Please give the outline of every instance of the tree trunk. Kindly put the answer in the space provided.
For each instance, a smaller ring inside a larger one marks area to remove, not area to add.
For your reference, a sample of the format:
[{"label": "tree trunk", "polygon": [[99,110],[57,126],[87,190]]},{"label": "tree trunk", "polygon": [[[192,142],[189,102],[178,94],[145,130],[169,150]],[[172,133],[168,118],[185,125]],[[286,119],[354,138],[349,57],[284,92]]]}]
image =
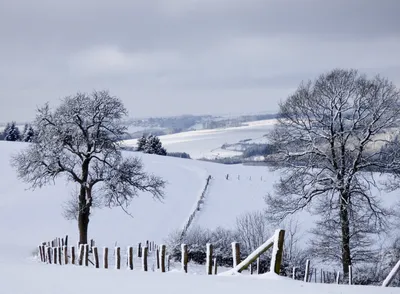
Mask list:
[{"label": "tree trunk", "polygon": [[79,203],[78,221],[79,235],[79,244],[88,244],[88,229],[89,221],[90,209],[90,205],[91,203],[87,201],[86,196],[86,189],[83,185],[80,190]]},{"label": "tree trunk", "polygon": [[343,272],[345,276],[347,276],[349,271],[349,267],[351,264],[350,240],[350,224],[348,210],[349,196],[347,193],[343,193],[339,196],[341,196],[340,205],[340,216],[342,237],[342,258]]}]

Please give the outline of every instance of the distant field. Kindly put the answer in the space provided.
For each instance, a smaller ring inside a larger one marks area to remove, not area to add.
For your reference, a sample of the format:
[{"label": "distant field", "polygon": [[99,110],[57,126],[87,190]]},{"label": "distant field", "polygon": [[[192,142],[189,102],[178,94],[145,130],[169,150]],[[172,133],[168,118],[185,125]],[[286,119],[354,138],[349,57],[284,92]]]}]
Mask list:
[{"label": "distant field", "polygon": [[[168,152],[187,152],[193,159],[205,158],[228,157],[242,154],[241,152],[221,149],[222,144],[234,144],[244,140],[249,140],[248,143],[262,143],[266,141],[264,135],[270,131],[275,123],[275,120],[264,120],[262,121],[247,122],[245,126],[228,128],[203,130],[184,132],[170,135],[160,136],[161,141]],[[124,145],[135,147],[137,143],[137,139],[123,141]]]}]

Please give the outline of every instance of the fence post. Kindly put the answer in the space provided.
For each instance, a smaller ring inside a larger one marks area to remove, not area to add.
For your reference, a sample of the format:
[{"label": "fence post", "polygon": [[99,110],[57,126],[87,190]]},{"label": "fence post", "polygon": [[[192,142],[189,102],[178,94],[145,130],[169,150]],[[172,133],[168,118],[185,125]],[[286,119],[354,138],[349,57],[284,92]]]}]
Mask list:
[{"label": "fence post", "polygon": [[340,280],[340,273],[341,272],[337,271],[336,278],[336,283],[339,284]]},{"label": "fence post", "polygon": [[38,248],[41,262],[45,261],[43,259],[42,249],[42,245],[39,245]]},{"label": "fence post", "polygon": [[165,264],[165,257],[166,247],[165,245],[161,245],[160,260],[161,258],[160,262],[161,266],[161,272],[165,272],[166,271]]},{"label": "fence post", "polygon": [[63,248],[64,260],[64,264],[67,265],[68,263],[68,248],[65,244]]},{"label": "fence post", "polygon": [[105,247],[103,249],[103,265],[104,269],[108,269],[108,249],[109,248]]},{"label": "fence post", "polygon": [[293,267],[292,275],[292,279],[295,280],[296,278],[296,267]]},{"label": "fence post", "polygon": [[188,267],[187,262],[188,264],[188,258],[187,245],[185,244],[181,244],[181,255],[182,253],[181,259],[182,265],[182,269],[186,274],[188,271]]},{"label": "fence post", "polygon": [[257,258],[257,263],[256,274],[259,275],[260,273],[260,257]]},{"label": "fence post", "polygon": [[217,269],[218,265],[217,262],[217,258],[214,258],[214,275],[217,275]]},{"label": "fence post", "polygon": [[86,244],[84,246],[84,254],[85,266],[88,266],[89,264],[89,246],[90,245]]},{"label": "fence post", "polygon": [[144,247],[143,249],[142,256],[142,263],[143,271],[147,272],[148,270],[148,247]]},{"label": "fence post", "polygon": [[238,242],[233,242],[232,245],[233,264],[234,269],[240,262],[240,246]]},{"label": "fence post", "polygon": [[155,255],[156,261],[156,265],[157,269],[160,269],[160,253],[158,245],[156,248]]},{"label": "fence post", "polygon": [[353,275],[352,271],[352,267],[353,266],[349,265],[349,285],[352,285]]},{"label": "fence post", "polygon": [[309,276],[310,264],[310,260],[307,260],[306,262],[306,266],[305,273],[304,282],[308,282],[309,280]]},{"label": "fence post", "polygon": [[115,264],[115,268],[119,270],[120,268],[121,257],[120,254],[120,247],[116,247],[115,250],[115,257],[116,261]]},{"label": "fence post", "polygon": [[47,260],[49,264],[52,264],[52,258],[51,251],[51,247],[47,246],[46,248],[47,254]]},{"label": "fence post", "polygon": [[73,245],[71,248],[71,264],[75,264],[75,248]]},{"label": "fence post", "polygon": [[133,247],[129,246],[128,249],[128,265],[129,269],[133,270]]},{"label": "fence post", "polygon": [[65,246],[68,246],[68,235],[66,235],[65,240]]},{"label": "fence post", "polygon": [[206,253],[206,261],[207,273],[208,275],[212,275],[212,260],[213,248],[212,244],[208,243],[206,245],[207,250]]},{"label": "fence post", "polygon": [[58,252],[57,247],[53,247],[53,263],[56,264],[58,263]]},{"label": "fence post", "polygon": [[79,246],[79,253],[78,262],[79,266],[82,266],[83,265],[84,251],[84,246],[85,245],[81,244]]},{"label": "fence post", "polygon": [[62,249],[61,248],[63,247],[58,247],[58,261],[61,266],[62,264]]},{"label": "fence post", "polygon": [[280,269],[282,260],[283,252],[283,246],[284,242],[285,230],[278,230],[275,232],[273,248],[272,252],[271,265],[270,271],[275,273],[279,275],[280,273]]},{"label": "fence post", "polygon": [[95,245],[93,248],[92,246],[92,249],[94,257],[95,267],[98,268],[99,268],[99,262],[98,249]]},{"label": "fence post", "polygon": [[142,257],[142,248],[141,243],[138,243],[137,252],[137,257],[140,258]]}]

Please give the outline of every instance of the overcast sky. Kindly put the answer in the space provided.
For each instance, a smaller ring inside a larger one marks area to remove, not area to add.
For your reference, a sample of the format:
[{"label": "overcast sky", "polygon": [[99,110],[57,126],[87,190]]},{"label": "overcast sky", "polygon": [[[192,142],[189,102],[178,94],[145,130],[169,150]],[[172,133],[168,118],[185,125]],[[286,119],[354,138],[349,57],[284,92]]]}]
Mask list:
[{"label": "overcast sky", "polygon": [[48,101],[55,106],[62,97],[81,91],[106,89],[123,100],[131,115],[139,117],[190,113],[195,114],[208,114],[276,111],[280,100],[285,99],[301,82],[336,67],[356,68],[369,74],[381,73],[400,86],[400,0],[162,0],[0,0],[0,122],[11,120],[24,121],[34,117],[36,107]]}]

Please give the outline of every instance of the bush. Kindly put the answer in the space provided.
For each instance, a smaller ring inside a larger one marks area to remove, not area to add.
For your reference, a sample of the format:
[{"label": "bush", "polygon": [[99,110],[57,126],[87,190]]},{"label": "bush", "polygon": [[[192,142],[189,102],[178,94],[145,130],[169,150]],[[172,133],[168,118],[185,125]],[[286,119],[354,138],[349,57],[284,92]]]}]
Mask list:
[{"label": "bush", "polygon": [[188,153],[184,152],[167,152],[167,156],[174,157],[189,159],[191,159],[190,155]]}]

